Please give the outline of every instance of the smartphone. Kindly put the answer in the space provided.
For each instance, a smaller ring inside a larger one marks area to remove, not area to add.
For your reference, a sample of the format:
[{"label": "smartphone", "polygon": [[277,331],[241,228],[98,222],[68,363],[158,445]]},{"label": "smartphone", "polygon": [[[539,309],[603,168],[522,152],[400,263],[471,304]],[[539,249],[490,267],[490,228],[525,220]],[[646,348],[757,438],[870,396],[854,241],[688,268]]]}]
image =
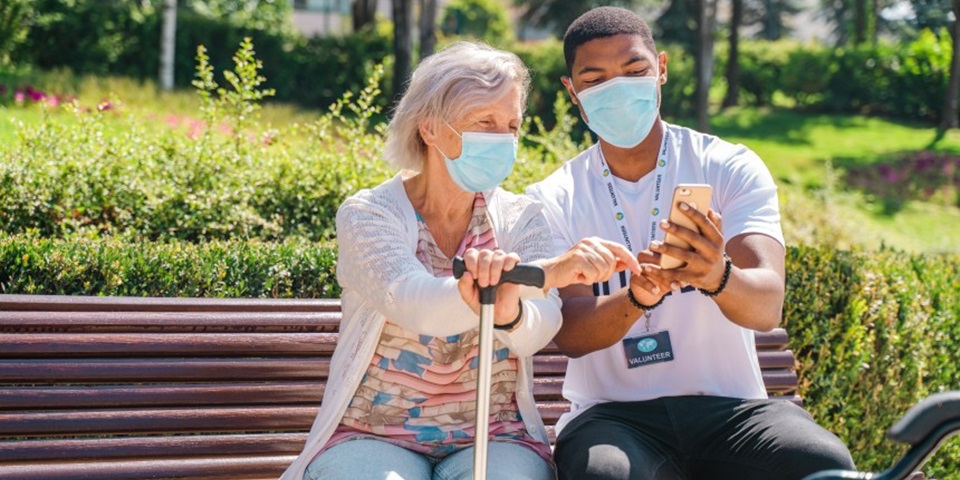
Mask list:
[{"label": "smartphone", "polygon": [[[678,205],[682,202],[686,203],[696,210],[706,215],[711,206],[712,188],[709,184],[680,184],[674,189],[669,216],[669,222],[695,231],[699,229],[690,218],[685,215]],[[685,262],[670,256],[662,255],[660,261],[660,266],[664,269],[671,269],[684,266]],[[664,243],[686,249],[691,249],[690,243],[667,232]]]}]

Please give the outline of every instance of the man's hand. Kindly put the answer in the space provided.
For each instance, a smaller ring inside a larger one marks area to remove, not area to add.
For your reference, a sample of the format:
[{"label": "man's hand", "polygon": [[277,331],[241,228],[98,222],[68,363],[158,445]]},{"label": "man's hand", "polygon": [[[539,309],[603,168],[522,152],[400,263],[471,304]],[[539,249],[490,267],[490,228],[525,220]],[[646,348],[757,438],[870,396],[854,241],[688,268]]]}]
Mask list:
[{"label": "man's hand", "polygon": [[650,247],[652,251],[662,255],[668,255],[685,262],[684,266],[668,270],[658,269],[649,271],[655,283],[668,286],[673,291],[687,285],[706,290],[714,290],[719,287],[725,270],[724,247],[724,240],[721,232],[722,222],[721,216],[711,210],[705,215],[682,202],[680,208],[682,213],[691,219],[697,227],[697,232],[664,220],[660,221],[660,228],[671,234],[688,242],[691,246],[691,250],[659,242],[653,242]]},{"label": "man's hand", "polygon": [[590,284],[608,280],[615,273],[629,269],[635,274],[639,274],[641,266],[631,252],[621,244],[596,237],[590,237],[581,240],[566,252],[557,257],[536,263],[544,269],[546,278],[545,288],[561,288],[575,284]]}]

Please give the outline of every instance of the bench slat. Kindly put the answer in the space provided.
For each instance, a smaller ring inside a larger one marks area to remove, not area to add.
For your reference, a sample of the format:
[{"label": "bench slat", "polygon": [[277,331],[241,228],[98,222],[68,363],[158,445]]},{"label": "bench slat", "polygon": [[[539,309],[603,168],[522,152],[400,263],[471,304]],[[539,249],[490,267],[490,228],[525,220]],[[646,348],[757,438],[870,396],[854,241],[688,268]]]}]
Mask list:
[{"label": "bench slat", "polygon": [[115,383],[128,381],[155,382],[186,380],[198,381],[217,380],[233,381],[242,380],[257,380],[326,379],[329,373],[330,357],[296,357],[295,359],[282,358],[243,359],[227,358],[102,359],[64,360],[60,359],[14,360],[0,360],[0,382],[11,384],[25,383],[36,384],[92,382],[97,381]]},{"label": "bench slat", "polygon": [[30,436],[39,435],[62,436],[89,434],[146,434],[188,432],[199,433],[203,432],[214,433],[266,431],[276,432],[309,430],[320,406],[252,406],[243,407],[175,408],[88,410],[78,411],[23,411],[16,413],[0,412],[0,435],[11,436]]},{"label": "bench slat", "polygon": [[75,409],[114,407],[127,408],[141,406],[192,406],[286,404],[302,403],[312,405],[319,405],[326,385],[324,381],[310,382],[228,383],[145,385],[70,386],[66,387],[9,387],[0,389],[0,409],[41,409],[60,408]]},{"label": "bench slat", "polygon": [[200,356],[234,355],[251,357],[278,354],[301,355],[333,354],[338,334],[330,333],[207,333],[203,334],[161,333],[156,334],[142,333],[117,334],[33,333],[27,334],[0,334],[0,350],[7,357],[118,355],[129,356],[193,355]]},{"label": "bench slat", "polygon": [[232,456],[201,458],[144,459],[120,461],[98,461],[92,460],[56,463],[0,464],[0,480],[111,480],[188,478],[195,480],[234,479],[240,480],[270,478],[276,479],[295,459],[294,455],[271,456],[258,455],[254,456]]},{"label": "bench slat", "polygon": [[301,433],[209,435],[190,435],[143,437],[51,439],[10,441],[0,441],[0,464],[11,459],[19,461],[32,461],[89,458],[102,459],[134,457],[201,456],[258,454],[264,455],[287,454],[297,455],[307,440],[307,433]]}]

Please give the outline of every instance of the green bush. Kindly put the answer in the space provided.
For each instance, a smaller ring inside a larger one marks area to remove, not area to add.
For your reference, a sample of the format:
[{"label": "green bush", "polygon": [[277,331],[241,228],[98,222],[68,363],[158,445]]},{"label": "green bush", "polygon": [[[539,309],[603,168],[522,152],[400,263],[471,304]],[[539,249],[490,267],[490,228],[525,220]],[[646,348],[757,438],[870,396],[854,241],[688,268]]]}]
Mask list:
[{"label": "green bush", "polygon": [[45,237],[71,236],[78,233],[135,235],[153,239],[201,240],[247,238],[274,240],[295,236],[318,240],[333,238],[333,217],[342,200],[357,189],[377,184],[390,175],[381,159],[383,125],[374,126],[371,119],[381,111],[376,103],[380,70],[376,68],[369,82],[356,99],[349,93],[315,122],[279,131],[266,129],[256,124],[256,102],[269,91],[262,89],[251,46],[246,44],[236,56],[237,67],[226,73],[228,87],[217,86],[209,66],[202,59],[199,85],[206,99],[203,119],[189,119],[189,131],[160,127],[132,117],[117,130],[114,110],[88,111],[74,104],[72,118],[47,113],[43,123],[21,127],[13,144],[0,149],[0,231],[11,233],[34,231]]},{"label": "green bush", "polygon": [[[877,471],[888,468],[904,448],[885,439],[885,432],[917,401],[937,391],[960,389],[960,368],[956,353],[960,338],[960,257],[907,255],[896,250],[862,253],[798,247],[789,249],[787,260],[787,294],[784,311],[784,326],[791,335],[791,346],[799,362],[800,390],[806,408],[822,424],[838,435],[849,447],[859,469]],[[960,467],[960,444],[953,442],[934,457],[925,469],[927,475],[937,478],[956,478]]]},{"label": "green bush", "polygon": [[513,34],[507,11],[502,2],[498,0],[453,0],[444,7],[441,17],[440,30],[444,35],[468,36],[479,39],[489,44],[503,48],[509,46],[513,40]]},{"label": "green bush", "polygon": [[133,242],[124,239],[110,238],[57,240],[40,238],[33,235],[15,236],[0,236],[0,293],[130,296],[189,297],[266,297],[325,298],[336,297],[341,293],[335,279],[336,254],[334,248],[303,242],[215,241],[197,244],[175,241],[167,243]]},{"label": "green bush", "polygon": [[[744,42],[741,47],[742,93],[748,105],[762,106],[770,103],[774,93],[779,91],[797,106],[808,110],[881,115],[914,120],[919,119],[933,122],[939,119],[948,81],[951,50],[950,35],[943,31],[939,36],[925,30],[917,39],[906,45],[885,43],[847,48],[826,47],[814,44],[804,45],[793,42]],[[716,72],[722,72],[725,59],[722,55]]]}]

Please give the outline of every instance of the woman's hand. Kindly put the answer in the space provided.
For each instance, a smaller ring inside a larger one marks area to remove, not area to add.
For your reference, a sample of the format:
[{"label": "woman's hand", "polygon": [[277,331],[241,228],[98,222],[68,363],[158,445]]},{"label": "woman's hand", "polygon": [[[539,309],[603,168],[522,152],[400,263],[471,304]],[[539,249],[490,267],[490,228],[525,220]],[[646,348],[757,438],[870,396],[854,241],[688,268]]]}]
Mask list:
[{"label": "woman's hand", "polygon": [[[508,253],[501,250],[485,250],[469,249],[463,254],[466,270],[459,280],[458,287],[463,299],[478,316],[480,309],[480,289],[499,283],[502,272],[511,271],[522,259],[515,253]],[[494,324],[499,325],[505,325],[514,321],[520,313],[519,296],[519,285],[508,283],[499,286],[494,311]]]},{"label": "woman's hand", "polygon": [[581,240],[567,251],[557,257],[536,263],[545,270],[545,288],[561,288],[574,284],[590,284],[608,280],[614,273],[629,269],[636,274],[640,274],[640,265],[635,257],[621,244],[596,237],[589,237]]}]

